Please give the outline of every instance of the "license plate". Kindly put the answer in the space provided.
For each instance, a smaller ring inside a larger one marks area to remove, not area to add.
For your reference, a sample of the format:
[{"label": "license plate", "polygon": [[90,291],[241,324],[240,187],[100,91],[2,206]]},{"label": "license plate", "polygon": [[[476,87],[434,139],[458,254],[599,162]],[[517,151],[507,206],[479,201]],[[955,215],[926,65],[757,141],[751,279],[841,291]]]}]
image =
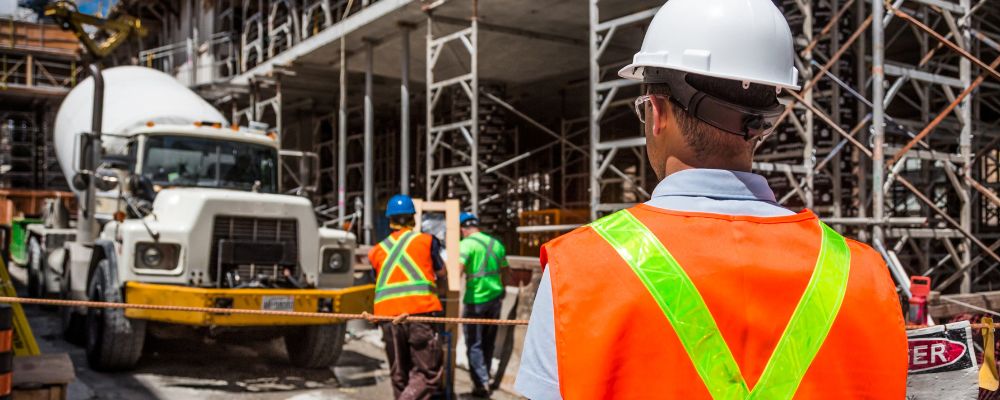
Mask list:
[{"label": "license plate", "polygon": [[262,310],[275,311],[294,311],[294,296],[263,296],[262,301]]}]

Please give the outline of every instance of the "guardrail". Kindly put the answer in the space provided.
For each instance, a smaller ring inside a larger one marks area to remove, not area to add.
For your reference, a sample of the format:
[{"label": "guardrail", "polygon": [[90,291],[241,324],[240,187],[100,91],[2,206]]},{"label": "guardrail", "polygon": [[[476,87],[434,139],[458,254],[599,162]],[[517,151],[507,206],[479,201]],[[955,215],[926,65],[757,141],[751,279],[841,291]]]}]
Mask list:
[{"label": "guardrail", "polygon": [[[189,65],[190,70],[189,84],[195,84],[200,81],[199,76],[207,72],[213,81],[235,76],[237,72],[237,50],[233,35],[229,32],[216,32],[200,44],[193,38],[138,52],[138,63],[147,67],[156,69],[176,77],[181,71],[182,66]],[[202,55],[207,53],[212,55],[212,62],[208,65],[202,65],[199,61]]]}]

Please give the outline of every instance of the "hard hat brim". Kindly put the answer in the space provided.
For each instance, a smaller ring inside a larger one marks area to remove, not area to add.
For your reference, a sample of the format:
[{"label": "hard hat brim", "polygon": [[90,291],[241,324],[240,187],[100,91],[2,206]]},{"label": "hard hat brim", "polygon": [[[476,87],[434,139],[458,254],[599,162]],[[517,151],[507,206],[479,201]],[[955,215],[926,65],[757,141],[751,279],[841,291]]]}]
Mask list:
[{"label": "hard hat brim", "polygon": [[744,81],[763,85],[772,86],[794,91],[799,91],[802,87],[797,84],[790,84],[786,82],[782,82],[754,79],[723,74],[708,72],[699,69],[673,65],[658,65],[640,64],[632,63],[621,69],[618,73],[621,78],[640,82],[644,80],[643,68],[659,68],[675,70],[703,76],[740,81]]}]

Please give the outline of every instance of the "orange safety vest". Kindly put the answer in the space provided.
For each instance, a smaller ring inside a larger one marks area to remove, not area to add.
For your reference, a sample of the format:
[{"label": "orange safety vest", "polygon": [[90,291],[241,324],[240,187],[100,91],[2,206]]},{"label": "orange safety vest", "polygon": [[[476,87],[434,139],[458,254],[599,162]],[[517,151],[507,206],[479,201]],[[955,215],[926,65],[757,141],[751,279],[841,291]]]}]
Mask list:
[{"label": "orange safety vest", "polygon": [[420,314],[441,311],[442,307],[436,293],[436,278],[431,257],[432,235],[414,232],[410,229],[396,231],[369,251],[368,257],[376,273],[376,282],[374,312],[377,315],[395,316],[403,314]]},{"label": "orange safety vest", "polygon": [[[649,257],[654,246],[634,247],[627,262],[597,223],[548,242],[542,249],[542,264],[549,268],[552,285],[560,391],[564,399],[712,399],[718,388],[710,389],[694,364],[719,365],[717,354],[690,354],[647,284],[630,263]],[[693,285],[716,324],[722,343],[747,389],[755,389],[811,280],[825,236],[817,217],[808,210],[792,216],[767,218],[670,211],[642,205],[627,210],[672,256]],[[832,311],[828,332],[791,390],[796,399],[904,399],[907,368],[907,342],[901,309],[893,283],[882,259],[871,248],[854,241],[840,239],[845,261],[839,310]],[[722,373],[710,378],[723,387]],[[738,395],[727,398],[768,398]],[[627,239],[632,233],[619,231]]]}]

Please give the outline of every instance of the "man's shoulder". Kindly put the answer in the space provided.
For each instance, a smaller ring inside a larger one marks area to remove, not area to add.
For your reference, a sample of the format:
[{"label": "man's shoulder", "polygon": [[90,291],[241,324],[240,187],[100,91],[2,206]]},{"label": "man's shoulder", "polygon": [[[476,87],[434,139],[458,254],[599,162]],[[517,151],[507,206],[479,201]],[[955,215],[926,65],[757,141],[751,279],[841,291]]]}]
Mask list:
[{"label": "man's shoulder", "polygon": [[853,265],[859,265],[883,268],[885,264],[885,260],[879,252],[867,244],[851,238],[845,238],[849,249],[850,249]]},{"label": "man's shoulder", "polygon": [[550,247],[563,245],[569,243],[573,243],[584,240],[594,233],[593,230],[589,224],[575,228],[571,231],[560,236],[546,243],[545,246]]},{"label": "man's shoulder", "polygon": [[554,266],[553,257],[560,258],[582,251],[590,251],[585,249],[592,246],[584,243],[596,236],[592,229],[589,225],[584,225],[543,244],[540,251],[540,263],[544,266]]},{"label": "man's shoulder", "polygon": [[437,242],[437,238],[433,235],[428,233],[421,232],[409,231],[416,234],[410,242],[412,244],[419,244],[429,246],[433,245]]}]

